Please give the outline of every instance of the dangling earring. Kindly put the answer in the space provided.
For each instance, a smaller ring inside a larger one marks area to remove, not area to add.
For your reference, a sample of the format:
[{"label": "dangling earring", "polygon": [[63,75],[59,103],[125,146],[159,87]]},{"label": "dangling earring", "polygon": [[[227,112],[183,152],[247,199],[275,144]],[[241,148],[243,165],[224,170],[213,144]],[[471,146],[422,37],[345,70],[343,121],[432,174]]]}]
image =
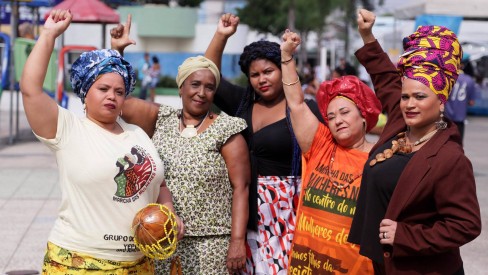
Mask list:
[{"label": "dangling earring", "polygon": [[86,103],[83,103],[83,111],[86,115]]},{"label": "dangling earring", "polygon": [[443,115],[444,111],[445,110],[441,110],[440,119],[439,121],[435,122],[436,128],[436,129],[441,130],[446,129],[447,127],[447,123],[443,120],[444,114]]},{"label": "dangling earring", "polygon": [[211,113],[209,113],[208,117],[211,119],[213,119],[213,114]]}]

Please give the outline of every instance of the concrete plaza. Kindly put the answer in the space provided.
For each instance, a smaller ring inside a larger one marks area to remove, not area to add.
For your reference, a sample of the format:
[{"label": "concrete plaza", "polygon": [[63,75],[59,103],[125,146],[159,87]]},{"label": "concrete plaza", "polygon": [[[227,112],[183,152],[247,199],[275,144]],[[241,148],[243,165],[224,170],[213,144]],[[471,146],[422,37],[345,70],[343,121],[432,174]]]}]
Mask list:
[{"label": "concrete plaza", "polygon": [[[40,270],[42,263],[46,243],[49,232],[54,222],[60,201],[60,191],[57,183],[58,177],[56,162],[53,155],[48,149],[35,139],[30,130],[22,110],[19,114],[19,131],[18,140],[13,144],[7,144],[9,133],[9,95],[4,93],[0,107],[0,232],[0,275],[9,271],[23,269]],[[469,123],[466,127],[465,147],[466,153],[473,163],[476,178],[478,195],[482,213],[483,225],[483,232],[477,239],[462,248],[465,272],[474,275],[487,273],[485,261],[488,256],[488,145],[488,117],[469,117]],[[70,98],[70,109],[76,112],[81,113],[81,105],[76,98]],[[177,105],[179,98],[158,98],[157,101]]]}]

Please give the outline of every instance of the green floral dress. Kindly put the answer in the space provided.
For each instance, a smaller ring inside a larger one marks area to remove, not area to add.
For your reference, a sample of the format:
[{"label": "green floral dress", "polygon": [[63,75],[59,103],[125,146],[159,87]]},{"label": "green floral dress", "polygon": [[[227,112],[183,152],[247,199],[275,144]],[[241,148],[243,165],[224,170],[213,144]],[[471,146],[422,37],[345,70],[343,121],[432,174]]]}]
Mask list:
[{"label": "green floral dress", "polygon": [[[226,257],[231,230],[231,222],[232,190],[225,162],[220,152],[221,148],[232,135],[239,133],[247,127],[246,122],[242,119],[229,116],[222,112],[205,131],[192,138],[181,137],[179,131],[179,119],[177,115],[181,111],[168,106],[162,105],[160,108],[154,134],[152,139],[164,163],[166,184],[171,192],[176,213],[183,221],[185,225],[185,238],[179,242],[175,255],[179,255],[182,264],[183,274],[226,274]],[[156,261],[156,274],[169,274],[170,259],[163,261]]]}]

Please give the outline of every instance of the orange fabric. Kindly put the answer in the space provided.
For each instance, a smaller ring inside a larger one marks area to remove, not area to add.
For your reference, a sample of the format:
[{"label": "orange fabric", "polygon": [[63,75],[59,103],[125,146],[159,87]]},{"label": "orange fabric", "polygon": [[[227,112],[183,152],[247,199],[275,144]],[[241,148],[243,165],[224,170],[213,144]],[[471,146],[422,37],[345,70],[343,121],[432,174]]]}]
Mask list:
[{"label": "orange fabric", "polygon": [[[374,274],[371,262],[368,258],[359,255],[359,246],[348,243],[347,239],[358,196],[363,166],[367,159],[368,154],[357,150],[347,149],[335,145],[329,129],[324,125],[320,123],[310,150],[303,155],[306,162],[303,170],[301,195],[297,212],[297,221],[288,274]],[[343,184],[350,181],[350,186],[344,190],[337,189],[332,183]],[[334,161],[330,160],[334,154]]]}]

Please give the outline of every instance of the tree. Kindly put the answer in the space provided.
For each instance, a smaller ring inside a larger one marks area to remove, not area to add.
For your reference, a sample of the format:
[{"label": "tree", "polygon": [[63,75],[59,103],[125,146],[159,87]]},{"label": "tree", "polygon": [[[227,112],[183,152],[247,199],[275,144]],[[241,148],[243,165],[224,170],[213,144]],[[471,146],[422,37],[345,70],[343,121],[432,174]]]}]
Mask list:
[{"label": "tree", "polygon": [[338,0],[332,0],[328,1],[320,0],[285,0],[281,1],[269,0],[248,0],[247,5],[243,8],[238,10],[238,15],[242,22],[261,33],[269,33],[279,36],[287,27],[292,29],[300,34],[303,40],[300,52],[299,67],[303,66],[303,61],[307,60],[306,43],[306,39],[311,31],[322,33],[325,26],[325,19],[330,12],[335,8],[340,5],[342,1]]}]

